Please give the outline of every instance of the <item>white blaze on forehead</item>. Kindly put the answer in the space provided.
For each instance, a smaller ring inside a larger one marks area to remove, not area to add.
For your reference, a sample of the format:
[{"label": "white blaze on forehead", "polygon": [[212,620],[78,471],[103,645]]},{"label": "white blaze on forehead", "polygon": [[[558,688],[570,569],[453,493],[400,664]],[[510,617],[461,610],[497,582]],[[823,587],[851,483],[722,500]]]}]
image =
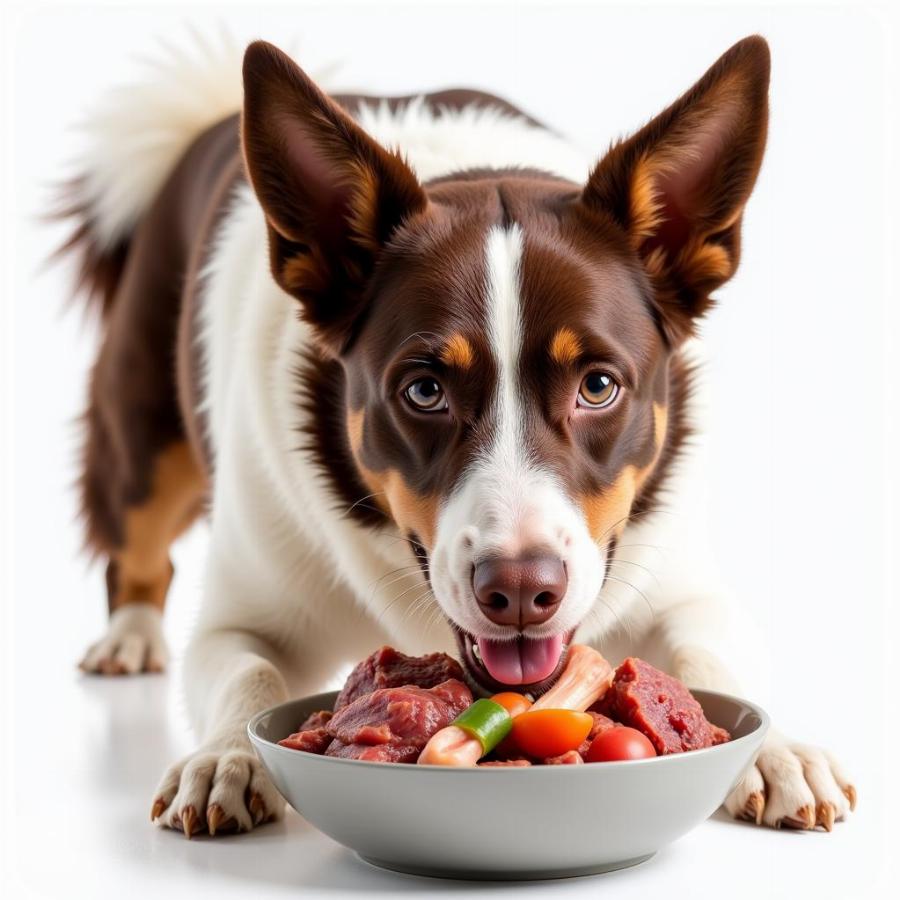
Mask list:
[{"label": "white blaze on forehead", "polygon": [[492,350],[497,366],[498,378],[494,400],[496,430],[489,454],[492,461],[507,466],[522,463],[524,436],[519,378],[519,367],[522,339],[522,323],[520,293],[520,279],[523,239],[521,228],[516,224],[509,228],[494,227],[489,231],[486,246],[487,291],[488,303],[488,329]]},{"label": "white blaze on forehead", "polygon": [[569,584],[559,611],[546,623],[528,628],[529,636],[544,637],[568,632],[579,624],[593,604],[602,583],[604,557],[591,537],[581,514],[568,498],[555,475],[537,462],[528,449],[527,430],[520,375],[523,329],[520,287],[524,238],[520,226],[490,229],[485,245],[488,336],[498,376],[491,398],[485,398],[492,433],[484,449],[462,477],[439,514],[435,545],[431,558],[430,576],[435,595],[448,617],[466,632],[483,637],[508,638],[508,628],[491,623],[480,610],[472,589],[472,574],[477,563],[491,556],[516,557],[540,551],[561,558],[566,568]]}]

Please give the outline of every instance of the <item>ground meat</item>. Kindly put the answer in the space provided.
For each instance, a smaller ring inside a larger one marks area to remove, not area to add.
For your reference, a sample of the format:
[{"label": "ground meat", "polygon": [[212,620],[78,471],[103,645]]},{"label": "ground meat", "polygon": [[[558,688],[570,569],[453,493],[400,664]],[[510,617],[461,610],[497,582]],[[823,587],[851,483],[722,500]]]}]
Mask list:
[{"label": "ground meat", "polygon": [[577,752],[583,757],[586,753],[591,743],[596,736],[601,733],[617,726],[610,718],[595,711],[589,709],[589,713],[593,719],[593,723],[590,731],[587,737],[579,747]]},{"label": "ground meat", "polygon": [[637,658],[628,658],[618,668],[612,685],[599,705],[600,711],[621,724],[635,728],[645,734],[660,755],[703,748],[731,740],[728,731],[708,723],[699,704],[681,682]]},{"label": "ground meat", "polygon": [[516,758],[518,759],[500,760],[488,760],[477,763],[477,767],[520,767],[531,766],[532,764],[530,760],[523,758]]},{"label": "ground meat", "polygon": [[408,656],[388,646],[384,646],[357,665],[349,675],[335,703],[335,712],[360,697],[379,689],[412,685],[422,688],[430,688],[451,679],[464,681],[464,672],[456,660],[444,653],[435,653],[419,657]]},{"label": "ground meat", "polygon": [[453,721],[460,712],[472,703],[472,696],[467,686],[461,682],[451,679],[429,690],[412,685],[380,689],[359,697],[336,712],[326,726],[328,734],[335,739],[324,755],[380,761],[414,761],[432,735]]},{"label": "ground meat", "polygon": [[571,750],[560,755],[546,758],[542,761],[547,765],[577,765],[584,764],[584,760],[581,754],[578,750]]}]

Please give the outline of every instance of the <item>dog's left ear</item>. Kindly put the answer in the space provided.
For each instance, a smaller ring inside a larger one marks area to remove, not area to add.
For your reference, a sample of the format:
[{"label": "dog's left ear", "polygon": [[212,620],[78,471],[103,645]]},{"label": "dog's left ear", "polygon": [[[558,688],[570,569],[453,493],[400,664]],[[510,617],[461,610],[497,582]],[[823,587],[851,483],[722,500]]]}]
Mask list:
[{"label": "dog's left ear", "polygon": [[245,53],[243,71],[245,97],[242,124],[242,141],[247,173],[265,213],[269,229],[270,259],[274,278],[283,289],[301,301],[305,317],[315,326],[324,348],[339,354],[346,346],[363,305],[365,289],[381,249],[404,219],[426,208],[426,196],[414,174],[399,154],[386,150],[360,128],[339,106],[329,99],[289,57],[270,44],[260,41],[252,43]]},{"label": "dog's left ear", "polygon": [[741,216],[759,170],[766,140],[770,60],[767,42],[757,35],[734,44],[709,70],[693,88],[633,136],[614,145],[593,171],[582,197],[588,207],[613,217],[625,230],[654,284],[660,323],[673,345],[692,333],[694,320],[711,306],[710,292],[731,277],[738,265]]}]

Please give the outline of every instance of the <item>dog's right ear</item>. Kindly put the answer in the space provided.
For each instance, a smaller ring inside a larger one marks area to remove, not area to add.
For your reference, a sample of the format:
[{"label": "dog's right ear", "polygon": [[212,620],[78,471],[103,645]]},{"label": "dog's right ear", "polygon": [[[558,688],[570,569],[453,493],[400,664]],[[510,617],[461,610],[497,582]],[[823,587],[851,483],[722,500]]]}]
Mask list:
[{"label": "dog's right ear", "polygon": [[340,107],[327,97],[291,59],[269,43],[258,41],[248,47],[243,62],[244,98],[242,141],[247,174],[265,213],[269,229],[271,269],[277,283],[302,303],[304,316],[314,325],[325,348],[339,354],[347,345],[363,303],[365,287],[381,249],[401,222],[426,208],[426,196],[415,175],[399,154],[385,149],[362,130]]}]

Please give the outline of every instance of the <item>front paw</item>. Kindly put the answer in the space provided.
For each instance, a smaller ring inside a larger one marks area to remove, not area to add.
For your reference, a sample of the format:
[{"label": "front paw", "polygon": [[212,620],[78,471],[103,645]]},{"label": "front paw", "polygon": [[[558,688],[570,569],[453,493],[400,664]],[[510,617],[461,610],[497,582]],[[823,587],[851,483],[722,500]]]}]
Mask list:
[{"label": "front paw", "polygon": [[114,675],[136,674],[142,672],[162,672],[166,666],[168,655],[162,631],[162,613],[158,607],[149,603],[129,603],[118,608],[111,614],[105,636],[89,647],[79,666],[85,672],[93,674]]},{"label": "front paw", "polygon": [[777,828],[784,827],[810,829],[820,826],[830,832],[835,822],[845,818],[856,806],[856,789],[845,776],[840,766],[828,752],[806,745],[789,743],[779,736],[765,741],[757,760],[725,802],[725,808],[732,816]]},{"label": "front paw", "polygon": [[220,748],[202,749],[171,766],[164,775],[157,789],[151,812],[151,819],[162,826],[181,831],[188,837],[205,830],[211,835],[249,831],[259,824],[279,818],[285,804],[265,773],[258,759],[244,742],[235,741]]}]

